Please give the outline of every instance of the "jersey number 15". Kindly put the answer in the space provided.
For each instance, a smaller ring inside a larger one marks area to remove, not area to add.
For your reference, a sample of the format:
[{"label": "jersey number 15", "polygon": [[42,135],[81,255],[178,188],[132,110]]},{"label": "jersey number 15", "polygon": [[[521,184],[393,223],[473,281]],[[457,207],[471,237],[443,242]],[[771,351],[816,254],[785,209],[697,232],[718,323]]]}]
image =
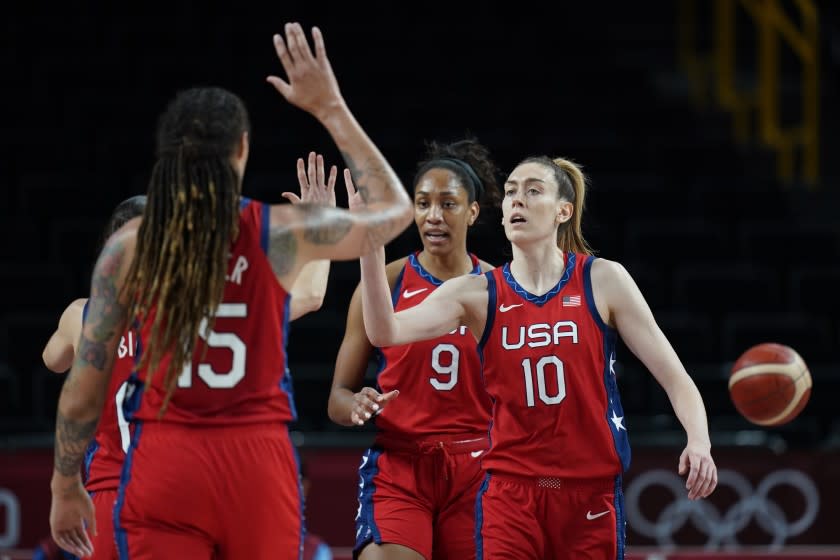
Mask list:
[{"label": "jersey number 15", "polygon": [[[208,387],[215,389],[228,389],[237,385],[245,377],[246,351],[246,345],[238,335],[229,332],[221,333],[212,330],[206,333],[206,320],[200,324],[199,333],[209,347],[230,349],[232,356],[230,371],[218,372],[213,369],[212,365],[204,363],[198,363],[196,369],[199,377],[205,382]],[[247,303],[221,303],[216,311],[216,318],[247,318]],[[187,388],[192,386],[192,362],[187,362],[184,367],[178,379],[178,387]]]}]

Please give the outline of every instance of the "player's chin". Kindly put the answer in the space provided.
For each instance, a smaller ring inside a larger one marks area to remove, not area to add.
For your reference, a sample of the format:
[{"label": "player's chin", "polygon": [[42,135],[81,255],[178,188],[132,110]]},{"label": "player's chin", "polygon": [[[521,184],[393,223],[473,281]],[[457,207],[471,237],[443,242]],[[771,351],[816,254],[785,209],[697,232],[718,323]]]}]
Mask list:
[{"label": "player's chin", "polygon": [[535,240],[535,237],[527,232],[521,229],[513,228],[506,228],[506,234],[509,241],[513,244],[525,245]]}]

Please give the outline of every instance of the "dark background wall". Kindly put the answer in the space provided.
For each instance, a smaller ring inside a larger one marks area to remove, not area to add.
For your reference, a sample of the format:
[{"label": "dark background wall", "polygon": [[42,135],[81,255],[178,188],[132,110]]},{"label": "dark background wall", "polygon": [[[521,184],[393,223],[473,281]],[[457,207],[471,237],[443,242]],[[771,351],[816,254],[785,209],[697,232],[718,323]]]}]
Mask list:
[{"label": "dark background wall", "polygon": [[[345,98],[364,127],[408,184],[427,139],[451,140],[471,132],[490,147],[504,172],[528,154],[564,155],[582,164],[592,180],[584,231],[601,256],[622,262],[633,274],[661,324],[703,392],[718,441],[751,427],[736,415],[725,389],[730,363],[751,344],[766,341],[786,342],[801,352],[815,376],[815,391],[802,416],[791,426],[758,432],[762,441],[809,447],[828,445],[840,437],[831,402],[838,383],[840,253],[837,91],[840,50],[835,6],[821,2],[821,181],[818,188],[776,180],[774,153],[755,144],[735,144],[729,115],[711,102],[699,108],[691,103],[688,83],[677,62],[677,2],[636,3],[507,3],[500,5],[282,3],[264,8],[175,1],[161,6],[34,5],[9,7],[3,19],[0,83],[3,93],[0,177],[0,435],[8,443],[32,442],[51,431],[57,394],[62,378],[44,370],[39,354],[66,303],[86,295],[100,231],[112,207],[124,197],[144,192],[152,161],[155,118],[176,90],[195,85],[220,85],[239,93],[249,106],[253,122],[252,155],[243,190],[249,196],[279,203],[282,191],[296,188],[295,159],[314,149],[339,162],[329,137],[313,118],[288,105],[263,79],[281,71],[270,38],[287,20],[320,26]],[[343,431],[325,417],[332,363],[344,328],[344,309],[358,278],[358,264],[334,263],[324,310],[293,325],[289,353],[302,415],[298,428],[316,442],[353,441],[329,437]],[[663,391],[626,348],[620,354],[620,385],[636,443],[680,443],[680,434]],[[494,215],[472,235],[471,249],[496,265],[507,259],[507,244]],[[799,93],[799,67],[787,61],[782,73],[784,109],[795,116]],[[755,33],[743,19],[741,80],[749,87],[755,78],[749,60]],[[394,258],[420,246],[412,227],[387,249]],[[704,49],[710,44],[709,7],[700,2],[698,24]]]}]

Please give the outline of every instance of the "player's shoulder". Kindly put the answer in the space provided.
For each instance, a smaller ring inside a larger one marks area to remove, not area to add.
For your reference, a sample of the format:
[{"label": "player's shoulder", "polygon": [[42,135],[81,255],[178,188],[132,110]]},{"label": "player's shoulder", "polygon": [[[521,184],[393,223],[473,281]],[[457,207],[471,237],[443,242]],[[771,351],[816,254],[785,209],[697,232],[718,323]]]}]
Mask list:
[{"label": "player's shoulder", "polygon": [[495,266],[483,260],[479,259],[479,265],[481,273],[485,273],[496,268]]},{"label": "player's shoulder", "polygon": [[599,257],[593,259],[590,272],[592,284],[603,284],[610,285],[632,281],[630,274],[622,264],[616,261]]},{"label": "player's shoulder", "polygon": [[142,221],[142,217],[138,216],[127,221],[108,238],[102,252],[109,251],[116,252],[129,251],[133,251],[135,247],[138,233]]},{"label": "player's shoulder", "polygon": [[[390,289],[393,289],[399,276],[405,265],[409,257],[402,257],[386,264],[386,276]],[[352,300],[358,300],[358,304],[361,305],[361,283],[357,283],[352,296]]]},{"label": "player's shoulder", "polygon": [[464,274],[447,280],[442,284],[449,290],[471,292],[485,290],[487,289],[487,279],[483,274],[479,275],[473,274]]},{"label": "player's shoulder", "polygon": [[389,286],[393,289],[398,277],[405,267],[408,260],[408,256],[405,256],[392,261],[386,264],[386,276],[388,280]]}]

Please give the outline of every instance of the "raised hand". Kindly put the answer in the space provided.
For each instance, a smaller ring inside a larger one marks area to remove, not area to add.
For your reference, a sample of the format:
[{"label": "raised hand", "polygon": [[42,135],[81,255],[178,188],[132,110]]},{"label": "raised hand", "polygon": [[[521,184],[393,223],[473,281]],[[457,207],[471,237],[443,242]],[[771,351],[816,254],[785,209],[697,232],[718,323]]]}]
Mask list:
[{"label": "raised hand", "polygon": [[302,157],[297,160],[297,174],[301,191],[301,195],[291,192],[283,192],[282,196],[294,204],[305,203],[318,204],[336,207],[335,185],[337,176],[337,166],[331,166],[329,176],[325,183],[325,166],[323,156],[314,152],[309,153],[306,166]]},{"label": "raised hand", "polygon": [[343,105],[344,101],[327,55],[322,34],[317,27],[313,27],[312,34],[315,51],[313,54],[303,30],[299,23],[286,23],[285,28],[285,38],[277,33],[273,38],[277,55],[287,76],[287,81],[275,75],[266,79],[292,104],[312,114],[320,120],[333,108]]},{"label": "raised hand", "polygon": [[399,390],[395,390],[382,394],[370,387],[364,387],[362,390],[354,394],[354,404],[351,413],[351,421],[355,424],[360,426],[381,412],[388,403],[399,395]]}]

